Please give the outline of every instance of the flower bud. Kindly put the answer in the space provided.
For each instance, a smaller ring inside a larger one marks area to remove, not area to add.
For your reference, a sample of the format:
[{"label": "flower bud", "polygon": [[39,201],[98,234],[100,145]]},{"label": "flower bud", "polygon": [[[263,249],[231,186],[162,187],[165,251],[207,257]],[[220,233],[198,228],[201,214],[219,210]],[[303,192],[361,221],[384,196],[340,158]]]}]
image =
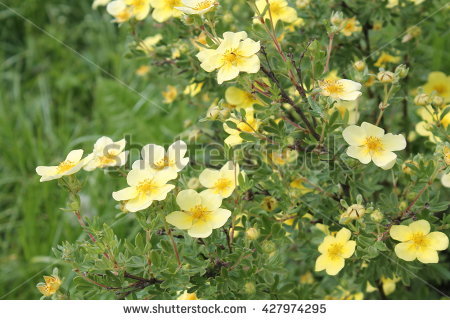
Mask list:
[{"label": "flower bud", "polygon": [[362,60],[360,60],[355,62],[354,62],[353,66],[356,70],[360,72],[364,71],[366,67],[366,63]]},{"label": "flower bud", "polygon": [[268,196],[264,198],[261,204],[261,206],[264,210],[268,211],[272,211],[275,210],[278,206],[278,201],[274,197]]},{"label": "flower bud", "polygon": [[409,72],[409,68],[405,66],[407,65],[402,64],[398,66],[397,66],[395,70],[395,74],[401,79],[406,78]]},{"label": "flower bud", "polygon": [[439,96],[434,96],[431,103],[432,103],[433,106],[440,107],[444,105],[445,101],[443,97]]},{"label": "flower bud", "polygon": [[414,103],[419,106],[425,106],[429,104],[430,97],[427,94],[423,93],[418,95],[414,98]]},{"label": "flower bud", "polygon": [[194,177],[192,178],[190,178],[187,184],[188,188],[191,189],[196,189],[200,187],[200,182],[198,178]]},{"label": "flower bud", "polygon": [[251,240],[256,240],[259,236],[260,234],[259,230],[253,227],[247,230],[245,234],[248,239]]},{"label": "flower bud", "polygon": [[359,204],[354,204],[350,206],[349,206],[343,214],[342,212],[340,219],[340,223],[347,223],[351,221],[352,220],[356,220],[361,218],[365,215],[366,211],[365,207],[363,205]]},{"label": "flower bud", "polygon": [[276,251],[276,246],[272,241],[266,240],[264,241],[263,241],[261,246],[263,251],[268,254],[272,253]]},{"label": "flower bud", "polygon": [[247,295],[251,295],[255,294],[256,290],[256,287],[254,282],[246,282],[244,286],[244,290]]},{"label": "flower bud", "polygon": [[394,82],[395,78],[395,74],[389,71],[382,71],[377,74],[377,79],[382,83],[390,83]]},{"label": "flower bud", "polygon": [[412,169],[408,166],[407,165],[407,164],[411,164],[417,166],[418,164],[417,162],[410,160],[406,160],[402,165],[402,171],[406,174],[410,175],[412,171]]},{"label": "flower bud", "polygon": [[370,216],[371,220],[375,222],[381,222],[384,217],[383,213],[379,210],[377,209],[373,211]]}]

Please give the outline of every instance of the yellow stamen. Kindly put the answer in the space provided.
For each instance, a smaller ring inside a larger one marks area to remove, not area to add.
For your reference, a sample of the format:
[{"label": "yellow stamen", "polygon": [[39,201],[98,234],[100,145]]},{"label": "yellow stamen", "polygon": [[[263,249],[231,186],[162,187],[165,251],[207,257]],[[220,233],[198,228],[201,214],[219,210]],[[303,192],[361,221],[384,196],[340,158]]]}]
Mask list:
[{"label": "yellow stamen", "polygon": [[194,219],[204,219],[206,215],[207,215],[212,211],[210,211],[205,207],[201,205],[197,205],[195,206],[188,211],[192,214],[192,215]]},{"label": "yellow stamen", "polygon": [[381,139],[376,137],[370,136],[365,139],[364,144],[370,153],[377,153],[383,151],[383,145]]},{"label": "yellow stamen", "polygon": [[332,243],[327,251],[328,255],[331,260],[335,260],[341,257],[343,253],[343,245],[340,243],[334,243],[333,245]]},{"label": "yellow stamen", "polygon": [[212,7],[213,1],[211,1],[205,0],[207,1],[203,1],[199,3],[192,9],[197,10],[198,10],[198,11],[206,9],[210,7],[211,5]]},{"label": "yellow stamen", "polygon": [[215,193],[222,193],[232,186],[232,181],[229,179],[223,178],[219,178],[221,179],[218,179],[213,188],[215,191]]},{"label": "yellow stamen", "polygon": [[76,163],[72,161],[66,160],[59,164],[57,169],[57,173],[63,173],[71,169],[76,166]]},{"label": "yellow stamen", "polygon": [[423,250],[427,248],[429,244],[429,240],[426,237],[422,232],[416,232],[418,233],[414,233],[411,237],[412,245],[416,250]]},{"label": "yellow stamen", "polygon": [[322,86],[323,90],[328,91],[328,93],[332,95],[335,94],[339,94],[343,92],[344,92],[344,90],[343,85],[339,83],[336,81],[328,81],[326,80],[321,82],[321,88]]},{"label": "yellow stamen", "polygon": [[167,167],[172,166],[174,165],[174,161],[169,159],[166,155],[164,158],[158,161],[154,164],[154,168],[158,170],[161,170]]},{"label": "yellow stamen", "polygon": [[157,190],[158,188],[158,186],[154,183],[152,179],[146,179],[138,184],[136,188],[139,193],[142,194],[151,194]]}]

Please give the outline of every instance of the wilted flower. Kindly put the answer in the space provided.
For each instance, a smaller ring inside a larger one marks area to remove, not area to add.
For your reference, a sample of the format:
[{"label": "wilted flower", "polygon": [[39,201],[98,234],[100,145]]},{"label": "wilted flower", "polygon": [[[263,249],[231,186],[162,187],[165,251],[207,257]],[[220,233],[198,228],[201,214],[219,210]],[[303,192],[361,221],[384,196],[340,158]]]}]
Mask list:
[{"label": "wilted flower", "polygon": [[395,78],[395,74],[393,72],[387,71],[382,71],[377,74],[377,79],[382,83],[390,83],[394,82]]},{"label": "wilted flower", "polygon": [[351,36],[353,33],[360,32],[362,29],[359,22],[356,18],[357,17],[354,17],[345,19],[344,20],[342,23],[342,26],[341,33],[346,36]]},{"label": "wilted flower", "polygon": [[54,275],[50,276],[43,276],[45,283],[38,283],[36,286],[40,293],[46,297],[48,297],[56,293],[60,287],[62,282],[61,281],[57,275]]}]

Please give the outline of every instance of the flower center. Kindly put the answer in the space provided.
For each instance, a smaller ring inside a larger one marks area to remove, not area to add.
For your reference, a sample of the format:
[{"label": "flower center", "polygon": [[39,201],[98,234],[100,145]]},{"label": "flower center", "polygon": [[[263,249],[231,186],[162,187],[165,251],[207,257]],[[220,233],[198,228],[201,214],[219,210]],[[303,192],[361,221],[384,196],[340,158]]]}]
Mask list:
[{"label": "flower center", "polygon": [[158,170],[161,170],[165,168],[173,165],[174,163],[174,161],[169,159],[166,155],[164,158],[158,161],[154,164],[154,168]]},{"label": "flower center", "polygon": [[73,168],[76,164],[75,162],[67,160],[65,160],[59,164],[57,169],[57,173],[63,173]]},{"label": "flower center", "polygon": [[441,96],[445,93],[446,93],[447,89],[446,91],[446,86],[442,84],[436,84],[433,88],[434,92],[435,91]]},{"label": "flower center", "polygon": [[203,219],[210,211],[205,207],[201,205],[196,205],[189,210],[192,215],[194,219]]},{"label": "flower center", "polygon": [[150,179],[145,179],[137,185],[136,190],[137,188],[138,193],[143,194],[150,194],[154,192],[158,189],[158,186]]},{"label": "flower center", "polygon": [[383,149],[383,145],[380,138],[370,136],[366,138],[364,144],[369,151],[369,152],[373,153],[377,153],[382,151]]},{"label": "flower center", "polygon": [[327,252],[328,252],[329,257],[332,261],[341,257],[343,253],[343,245],[340,243],[333,243],[335,244],[331,244]]},{"label": "flower center", "polygon": [[229,179],[223,178],[219,178],[221,179],[218,179],[214,186],[215,192],[216,193],[220,193],[224,192],[229,188],[232,186],[232,181]]},{"label": "flower center", "polygon": [[429,244],[429,240],[426,237],[422,232],[416,232],[418,233],[414,233],[411,238],[412,244],[412,246],[414,246],[416,250],[423,250],[427,248]]},{"label": "flower center", "polygon": [[343,85],[339,83],[336,81],[323,81],[323,83],[322,85],[324,90],[328,91],[331,95],[338,94],[339,94],[345,91],[344,90]]},{"label": "flower center", "polygon": [[235,65],[237,64],[240,58],[240,57],[239,53],[237,49],[227,49],[223,55],[222,59],[224,63],[224,64],[228,64]]},{"label": "flower center", "polygon": [[210,7],[213,3],[212,1],[206,0],[208,1],[203,1],[199,3],[192,9],[197,10],[198,10],[198,11],[206,9]]}]

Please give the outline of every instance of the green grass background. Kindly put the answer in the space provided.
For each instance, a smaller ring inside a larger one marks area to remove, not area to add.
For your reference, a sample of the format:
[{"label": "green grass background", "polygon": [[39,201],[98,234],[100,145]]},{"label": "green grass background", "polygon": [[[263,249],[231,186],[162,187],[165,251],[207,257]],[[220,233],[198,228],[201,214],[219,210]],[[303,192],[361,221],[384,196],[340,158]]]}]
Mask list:
[{"label": "green grass background", "polygon": [[[93,144],[100,135],[107,135],[119,140],[125,135],[131,135],[132,141],[139,143],[166,143],[183,130],[183,121],[188,117],[195,119],[196,115],[182,105],[165,112],[158,107],[161,103],[160,88],[155,88],[149,79],[137,77],[134,70],[146,61],[130,61],[125,58],[127,38],[127,30],[112,24],[104,9],[92,10],[90,1],[25,1],[16,0],[0,3],[0,80],[0,295],[0,299],[33,299],[41,297],[35,286],[42,279],[42,275],[51,273],[55,260],[51,249],[64,240],[72,241],[84,236],[73,215],[59,210],[65,205],[66,195],[58,187],[56,182],[40,183],[35,171],[36,165],[53,165],[61,161],[70,150],[81,147],[90,152]],[[89,178],[83,200],[88,205],[85,215],[116,215],[110,194],[113,190],[123,186],[123,180],[107,178],[103,172],[94,172]],[[125,237],[129,231],[125,222],[114,230]],[[115,77],[141,94],[145,99],[110,76]],[[169,73],[166,81],[172,80]],[[16,11],[6,8],[4,4]]]}]

